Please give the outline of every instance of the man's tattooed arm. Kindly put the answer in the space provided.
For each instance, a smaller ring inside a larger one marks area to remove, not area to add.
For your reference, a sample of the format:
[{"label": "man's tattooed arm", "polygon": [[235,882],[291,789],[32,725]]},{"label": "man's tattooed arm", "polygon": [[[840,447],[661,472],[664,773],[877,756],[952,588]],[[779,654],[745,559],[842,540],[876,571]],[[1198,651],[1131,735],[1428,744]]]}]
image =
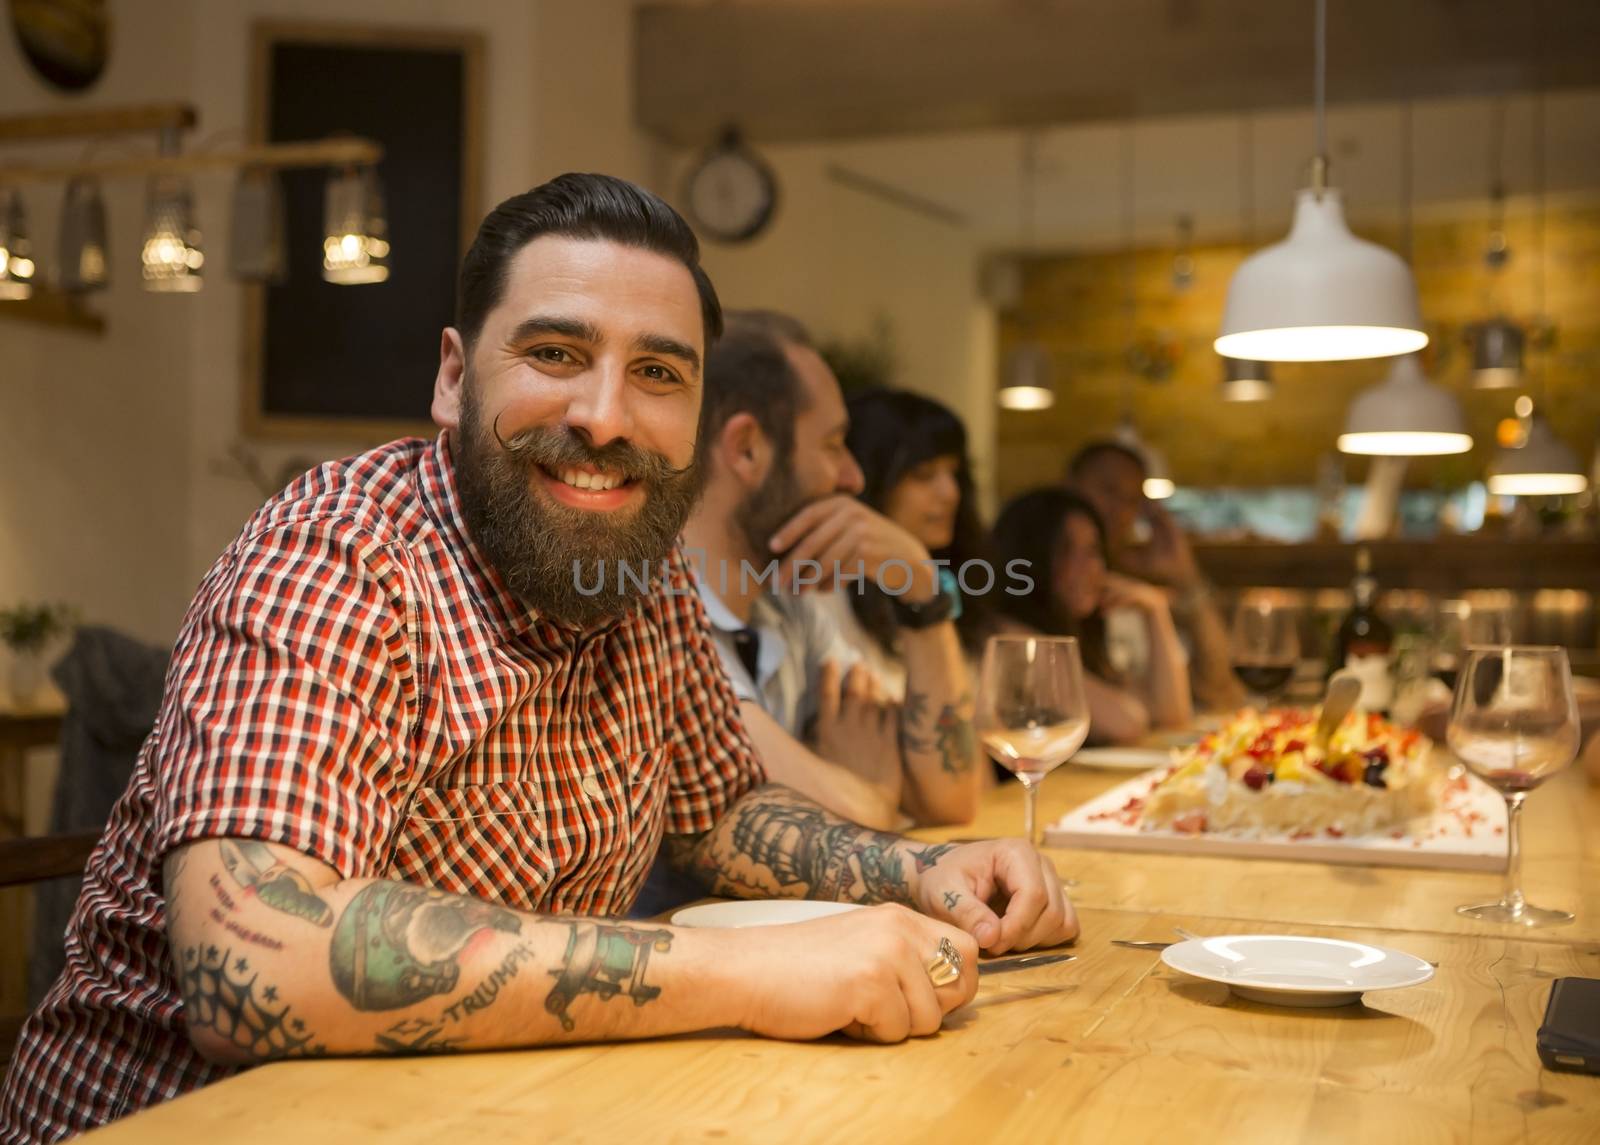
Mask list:
[{"label": "man's tattooed arm", "polygon": [[719,937],[596,919],[548,918],[432,888],[394,881],[341,878],[336,870],[285,847],[237,839],[209,839],[176,848],[166,861],[163,882],[173,985],[183,1001],[181,1015],[195,1048],[212,1060],[234,1065],[322,1053],[419,1053],[664,1034],[737,1023],[740,1016],[726,996]]},{"label": "man's tattooed arm", "polygon": [[977,758],[977,747],[973,721],[974,703],[971,692],[965,692],[953,703],[946,703],[929,719],[927,695],[908,689],[902,706],[899,738],[903,757],[909,762],[920,756],[930,756],[937,759],[939,769],[950,776],[958,777],[971,773]]},{"label": "man's tattooed arm", "polygon": [[770,784],[745,795],[712,831],[699,836],[669,837],[669,860],[691,873],[712,893],[741,897],[777,896],[866,903],[894,902],[914,905],[917,878],[955,845],[924,845],[897,835],[866,829],[837,818],[788,788]]}]

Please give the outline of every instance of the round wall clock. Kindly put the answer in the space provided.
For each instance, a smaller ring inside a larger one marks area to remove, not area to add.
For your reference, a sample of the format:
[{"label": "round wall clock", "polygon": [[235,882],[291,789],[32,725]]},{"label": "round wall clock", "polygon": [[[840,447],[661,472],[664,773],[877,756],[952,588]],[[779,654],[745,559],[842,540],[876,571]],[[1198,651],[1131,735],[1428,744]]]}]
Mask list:
[{"label": "round wall clock", "polygon": [[24,55],[38,75],[52,85],[68,91],[82,90],[93,84],[103,72],[108,57],[109,25],[105,0],[10,0],[9,5],[13,30]]},{"label": "round wall clock", "polygon": [[731,129],[698,159],[685,178],[683,197],[690,219],[698,231],[720,242],[731,243],[748,241],[762,232],[772,220],[777,205],[778,185],[772,170],[760,156],[746,146],[736,130]]}]

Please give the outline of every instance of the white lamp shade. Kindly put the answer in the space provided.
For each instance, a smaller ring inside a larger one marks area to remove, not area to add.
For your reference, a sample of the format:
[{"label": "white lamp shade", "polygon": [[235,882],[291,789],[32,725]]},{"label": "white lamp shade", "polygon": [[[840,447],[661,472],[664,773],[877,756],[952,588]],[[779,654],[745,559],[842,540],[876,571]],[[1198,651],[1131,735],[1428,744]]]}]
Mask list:
[{"label": "white lamp shade", "polygon": [[1348,409],[1345,429],[1338,439],[1338,448],[1344,453],[1386,456],[1429,456],[1466,452],[1473,446],[1461,407],[1453,394],[1425,379],[1415,354],[1397,358],[1383,382],[1358,394]]},{"label": "white lamp shade", "polygon": [[1525,496],[1570,494],[1584,491],[1589,485],[1575,452],[1556,437],[1548,422],[1541,415],[1530,418],[1526,440],[1520,448],[1500,450],[1491,466],[1487,484],[1490,492],[1499,495]]},{"label": "white lamp shade", "polygon": [[1034,411],[1050,408],[1055,401],[1050,354],[1040,343],[1024,341],[1017,344],[1006,357],[998,398],[1001,408],[1020,411]]},{"label": "white lamp shade", "polygon": [[1311,190],[1299,191],[1292,228],[1287,238],[1254,254],[1241,265],[1231,281],[1221,332],[1213,345],[1221,356],[1265,361],[1329,361],[1384,357],[1415,352],[1429,342],[1422,325],[1414,280],[1406,263],[1391,251],[1353,235],[1346,224],[1338,191],[1328,188],[1319,195]]}]

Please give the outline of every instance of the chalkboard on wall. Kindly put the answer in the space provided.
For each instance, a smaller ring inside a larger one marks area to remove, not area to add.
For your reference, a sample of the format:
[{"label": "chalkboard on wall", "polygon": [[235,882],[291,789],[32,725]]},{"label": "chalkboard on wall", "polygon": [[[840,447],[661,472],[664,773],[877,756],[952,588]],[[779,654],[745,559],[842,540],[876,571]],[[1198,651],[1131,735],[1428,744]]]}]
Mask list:
[{"label": "chalkboard on wall", "polygon": [[344,133],[375,139],[385,150],[378,171],[384,186],[391,253],[389,278],[380,284],[338,285],[322,280],[323,196],[328,173],[319,169],[285,170],[288,272],[283,283],[245,289],[243,429],[250,436],[384,439],[433,431],[428,415],[441,329],[452,323],[457,268],[478,223],[479,121],[482,41],[476,34],[265,22],[255,28],[252,119],[257,141],[306,141]]}]

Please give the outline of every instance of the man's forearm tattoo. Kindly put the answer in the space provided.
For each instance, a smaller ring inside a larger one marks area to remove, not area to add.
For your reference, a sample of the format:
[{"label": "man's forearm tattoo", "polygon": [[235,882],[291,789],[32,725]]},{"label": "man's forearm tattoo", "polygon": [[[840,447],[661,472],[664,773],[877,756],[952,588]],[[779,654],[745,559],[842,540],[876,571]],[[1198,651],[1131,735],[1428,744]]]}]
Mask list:
[{"label": "man's forearm tattoo", "polygon": [[266,906],[325,928],[333,923],[333,911],[302,874],[278,859],[268,847],[258,841],[243,839],[221,839],[221,856],[226,869],[241,886],[254,889],[259,900]]},{"label": "man's forearm tattoo", "polygon": [[422,1018],[401,1020],[377,1035],[375,1045],[378,1052],[392,1054],[415,1054],[456,1052],[469,1040],[465,1037],[442,1037],[444,1027],[441,1022]]},{"label": "man's forearm tattoo", "polygon": [[927,698],[925,694],[908,690],[902,706],[899,739],[903,758],[915,754],[937,754],[943,771],[953,776],[969,773],[976,758],[976,736],[970,713],[972,705],[971,693],[964,693],[956,703],[943,705],[928,731],[923,728]]},{"label": "man's forearm tattoo", "polygon": [[460,977],[459,954],[470,938],[485,928],[512,934],[521,933],[521,921],[515,913],[499,906],[430,889],[392,882],[373,883],[359,891],[337,920],[330,947],[330,967],[335,986],[357,1009],[365,1011],[399,1009],[429,997],[454,992]]},{"label": "man's forearm tattoo", "polygon": [[545,1010],[559,1019],[563,1029],[570,1032],[576,1024],[568,1010],[580,995],[594,994],[603,1002],[624,993],[631,997],[636,1007],[645,1005],[660,995],[660,988],[644,981],[651,950],[666,953],[671,947],[673,932],[660,929],[643,929],[607,923],[566,922],[569,932],[567,944],[559,966],[549,972],[556,980],[544,1004]]},{"label": "man's forearm tattoo", "polygon": [[184,1005],[183,1015],[190,1028],[214,1030],[232,1045],[258,1059],[266,1059],[323,1054],[327,1047],[314,1043],[315,1036],[300,1017],[290,1015],[291,1006],[280,1004],[276,987],[261,985],[246,956],[235,956],[231,949],[209,945],[183,947],[180,987]]},{"label": "man's forearm tattoo", "polygon": [[815,899],[909,904],[912,891],[907,864],[920,874],[937,862],[950,845],[910,848],[901,837],[838,821],[814,804],[801,801],[778,787],[734,808],[726,835],[699,849],[696,863],[703,879],[715,889],[736,889],[754,885],[766,893],[786,892]]}]

